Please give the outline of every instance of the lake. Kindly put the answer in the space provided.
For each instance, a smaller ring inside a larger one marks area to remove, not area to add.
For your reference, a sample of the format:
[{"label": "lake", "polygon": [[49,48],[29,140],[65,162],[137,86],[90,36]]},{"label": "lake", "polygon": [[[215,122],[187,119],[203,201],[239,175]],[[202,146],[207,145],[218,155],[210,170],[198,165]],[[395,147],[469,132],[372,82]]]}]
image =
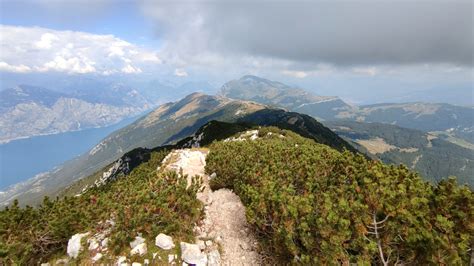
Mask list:
[{"label": "lake", "polygon": [[0,145],[0,190],[1,190],[13,184],[29,179],[37,174],[51,170],[55,167],[81,154],[86,152],[93,147],[109,134],[116,130],[128,125],[139,117],[134,117],[123,120],[116,124],[107,127],[87,129],[79,131],[40,136],[12,141],[8,143]]}]

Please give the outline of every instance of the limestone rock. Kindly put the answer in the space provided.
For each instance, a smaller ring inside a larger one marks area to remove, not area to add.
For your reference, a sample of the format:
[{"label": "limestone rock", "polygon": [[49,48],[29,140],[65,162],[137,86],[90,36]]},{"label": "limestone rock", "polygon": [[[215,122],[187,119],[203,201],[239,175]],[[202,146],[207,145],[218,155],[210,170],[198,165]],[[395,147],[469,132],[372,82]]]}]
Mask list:
[{"label": "limestone rock", "polygon": [[180,243],[181,250],[181,254],[182,260],[189,264],[193,264],[198,266],[201,265],[206,265],[207,263],[207,256],[201,252],[200,247],[196,244],[191,244],[183,242]]},{"label": "limestone rock", "polygon": [[100,253],[97,253],[92,259],[93,262],[96,262],[102,258],[104,256]]},{"label": "limestone rock", "polygon": [[206,247],[205,242],[203,240],[199,240],[195,243],[199,246],[200,250],[204,250]]},{"label": "limestone rock", "polygon": [[221,261],[220,254],[218,251],[219,250],[214,250],[210,252],[209,251],[208,258],[208,266],[217,266],[221,265]]},{"label": "limestone rock", "polygon": [[72,258],[77,258],[79,254],[82,249],[81,243],[81,239],[86,236],[90,234],[88,232],[86,233],[80,234],[76,234],[71,237],[68,242],[67,251],[68,256]]},{"label": "limestone rock", "polygon": [[142,243],[138,245],[133,248],[130,253],[132,254],[130,255],[134,255],[137,254],[141,256],[147,253],[147,248],[146,243]]},{"label": "limestone rock", "polygon": [[119,265],[120,266],[121,264],[126,262],[127,258],[124,256],[120,256],[117,261],[117,265]]},{"label": "limestone rock", "polygon": [[91,250],[95,250],[99,248],[99,244],[97,240],[94,238],[90,238],[92,239],[88,239],[89,247],[88,249]]},{"label": "limestone rock", "polygon": [[169,256],[168,254],[168,262],[170,263],[174,261],[175,257],[175,255],[174,254],[170,254]]},{"label": "limestone rock", "polygon": [[145,239],[140,236],[136,236],[134,241],[130,242],[130,247],[133,249],[137,246],[145,242]]},{"label": "limestone rock", "polygon": [[175,247],[175,246],[171,237],[167,235],[161,233],[156,237],[155,241],[155,245],[165,250],[169,250]]}]

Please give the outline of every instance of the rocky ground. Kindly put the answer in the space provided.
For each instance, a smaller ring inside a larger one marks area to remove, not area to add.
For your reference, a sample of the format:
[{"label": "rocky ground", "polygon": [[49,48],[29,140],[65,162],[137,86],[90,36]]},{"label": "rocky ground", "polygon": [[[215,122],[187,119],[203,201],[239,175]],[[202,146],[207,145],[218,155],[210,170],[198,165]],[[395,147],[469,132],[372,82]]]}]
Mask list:
[{"label": "rocky ground", "polygon": [[262,258],[258,251],[258,243],[251,231],[245,217],[245,208],[237,195],[228,189],[220,189],[213,192],[209,186],[209,176],[205,174],[205,159],[208,151],[201,149],[184,149],[174,151],[165,159],[164,164],[170,170],[182,170],[183,174],[188,175],[188,181],[191,176],[198,175],[202,177],[203,183],[203,191],[198,194],[198,198],[205,204],[205,217],[202,221],[195,229],[198,244],[204,248],[203,253],[206,253],[208,258],[208,265],[254,265],[261,264]]}]

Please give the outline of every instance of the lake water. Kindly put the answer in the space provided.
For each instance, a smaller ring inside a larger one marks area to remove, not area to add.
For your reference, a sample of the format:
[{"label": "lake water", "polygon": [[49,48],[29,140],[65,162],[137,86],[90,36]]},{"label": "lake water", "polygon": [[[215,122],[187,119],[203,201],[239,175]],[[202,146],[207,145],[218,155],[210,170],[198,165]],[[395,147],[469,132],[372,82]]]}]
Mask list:
[{"label": "lake water", "polygon": [[89,129],[73,132],[61,133],[52,135],[40,136],[12,141],[8,143],[0,145],[0,191],[10,185],[26,180],[40,173],[48,171],[68,160],[88,151],[108,135],[114,131],[123,127],[135,121],[138,117],[132,117],[124,120],[116,124],[106,127]]}]

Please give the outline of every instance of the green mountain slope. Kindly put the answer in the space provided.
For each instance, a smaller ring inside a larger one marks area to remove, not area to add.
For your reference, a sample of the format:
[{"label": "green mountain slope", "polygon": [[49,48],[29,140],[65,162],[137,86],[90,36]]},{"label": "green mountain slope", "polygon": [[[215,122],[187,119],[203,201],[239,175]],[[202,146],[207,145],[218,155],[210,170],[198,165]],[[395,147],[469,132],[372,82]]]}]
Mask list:
[{"label": "green mountain slope", "polygon": [[369,154],[389,164],[398,164],[402,163],[418,172],[424,177],[431,181],[437,182],[451,175],[457,176],[460,183],[465,183],[474,188],[474,180],[472,176],[474,172],[474,150],[459,146],[431,134],[416,130],[398,127],[399,126],[376,123],[363,123],[348,121],[326,121],[325,125],[342,137],[349,141],[362,152]]},{"label": "green mountain slope", "polygon": [[261,125],[274,125],[293,129],[297,132],[340,150],[347,149],[355,151],[348,143],[309,116],[303,116],[296,113],[289,113],[279,109],[273,109],[257,103],[231,99],[223,97],[194,93],[175,103],[164,104],[145,116],[128,126],[111,134],[87,153],[71,161],[67,162],[52,172],[43,175],[13,187],[0,195],[0,203],[7,203],[16,198],[20,198],[22,203],[33,204],[40,201],[44,195],[55,197],[66,187],[79,179],[89,176],[118,159],[127,152],[137,148],[153,148],[161,145],[172,144],[183,138],[191,135],[207,122],[214,120],[229,122],[240,122]]}]

